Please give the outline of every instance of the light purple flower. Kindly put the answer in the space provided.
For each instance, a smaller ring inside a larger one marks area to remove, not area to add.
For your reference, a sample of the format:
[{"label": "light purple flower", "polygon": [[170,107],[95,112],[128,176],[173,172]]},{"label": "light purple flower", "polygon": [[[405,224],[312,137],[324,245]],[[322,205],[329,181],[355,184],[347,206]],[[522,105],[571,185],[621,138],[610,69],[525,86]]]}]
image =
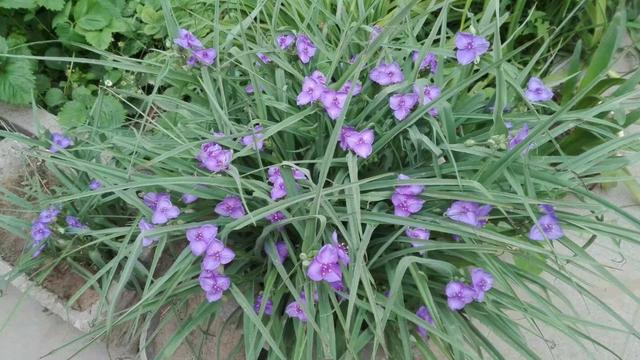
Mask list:
[{"label": "light purple flower", "polygon": [[205,252],[209,245],[212,241],[217,240],[216,238],[218,229],[217,226],[213,225],[206,224],[199,227],[193,228],[186,231],[186,236],[189,242],[189,246],[192,252],[196,256],[200,256]]},{"label": "light purple flower", "polygon": [[394,193],[391,198],[391,200],[394,206],[394,215],[402,217],[408,217],[413,214],[419,212],[422,208],[425,201],[417,197],[417,196]]},{"label": "light purple flower", "polygon": [[90,190],[96,190],[102,187],[102,183],[98,180],[97,179],[93,179],[89,184],[88,186]]},{"label": "light purple flower", "polygon": [[230,263],[235,257],[235,253],[229,248],[225,247],[221,241],[214,239],[209,244],[205,253],[202,264],[202,268],[205,270],[216,270],[222,265]]},{"label": "light purple flower", "polygon": [[554,212],[541,216],[538,220],[532,227],[528,235],[529,239],[537,241],[552,240],[556,240],[564,236],[564,232],[559,223],[559,221]]},{"label": "light purple flower", "polygon": [[216,205],[215,210],[216,213],[222,216],[230,217],[234,219],[238,219],[246,214],[242,201],[239,196],[234,196],[230,195],[225,197],[221,202]]},{"label": "light purple flower", "polygon": [[292,34],[283,34],[279,36],[278,36],[276,41],[277,45],[280,49],[285,50],[291,47],[295,40],[295,36]]},{"label": "light purple flower", "polygon": [[[286,242],[282,241],[279,241],[274,244],[276,253],[280,262],[281,263],[285,263],[284,262],[288,256],[288,248]],[[264,247],[265,253],[267,253],[267,249],[268,243],[265,243]]]},{"label": "light purple flower", "polygon": [[31,236],[34,241],[34,245],[40,243],[44,240],[51,236],[52,232],[49,227],[47,223],[43,223],[36,220],[32,223],[31,232]]},{"label": "light purple flower", "polygon": [[200,286],[204,290],[206,298],[208,302],[214,302],[220,300],[224,292],[229,288],[231,283],[230,278],[223,275],[215,271],[203,270],[199,277]]},{"label": "light purple flower", "polygon": [[64,135],[60,133],[52,133],[51,135],[51,139],[52,143],[49,149],[50,153],[56,153],[60,150],[65,149],[74,144],[71,138]]},{"label": "light purple flower", "polygon": [[48,224],[56,220],[56,219],[60,212],[61,211],[59,207],[55,206],[52,206],[42,211],[41,212],[38,217],[37,221],[44,224]]},{"label": "light purple flower", "polygon": [[214,48],[208,48],[206,49],[201,49],[193,51],[191,56],[187,63],[190,65],[195,65],[195,62],[198,62],[202,65],[212,65],[215,60],[217,56],[217,50]]},{"label": "light purple flower", "polygon": [[148,222],[147,222],[144,218],[139,221],[138,226],[143,236],[142,241],[142,246],[145,247],[149,246],[155,242],[159,241],[160,237],[159,236],[153,237],[145,237],[144,235],[146,231],[152,230],[156,227],[154,225]]},{"label": "light purple flower", "polygon": [[283,212],[279,211],[275,212],[275,213],[265,216],[266,219],[272,223],[276,223],[284,220],[287,219],[285,214]]},{"label": "light purple flower", "polygon": [[274,182],[272,188],[270,192],[271,199],[275,201],[280,199],[286,197],[287,193],[286,185],[284,180],[285,179],[281,178]]},{"label": "light purple flower", "polygon": [[509,135],[508,142],[508,150],[512,150],[518,145],[524,141],[528,135],[529,132],[529,128],[527,123],[525,123],[518,133],[514,136],[513,137],[510,133]]},{"label": "light purple flower", "polygon": [[472,268],[471,271],[471,278],[472,286],[476,293],[474,299],[479,302],[484,301],[485,293],[490,290],[493,286],[494,281],[494,277],[483,269],[479,268]]},{"label": "light purple flower", "polygon": [[272,61],[268,56],[263,53],[260,52],[256,54],[259,59],[265,64],[267,64],[271,62]]},{"label": "light purple flower", "polygon": [[371,80],[380,85],[384,86],[397,83],[404,81],[404,76],[400,67],[398,63],[395,62],[391,63],[382,63],[370,71],[369,77]]},{"label": "light purple flower", "polygon": [[393,112],[393,113],[397,120],[401,121],[405,119],[411,112],[416,105],[418,101],[418,95],[412,92],[413,93],[396,94],[390,97],[389,101],[389,105]]},{"label": "light purple flower", "polygon": [[345,138],[348,148],[360,157],[365,158],[371,155],[373,150],[372,146],[374,139],[374,131],[370,129],[366,129],[360,132],[354,131],[348,134],[345,134]]},{"label": "light purple flower", "polygon": [[180,29],[178,36],[174,41],[175,44],[185,49],[190,50],[194,50],[201,49],[203,46],[200,40],[194,35],[186,29]]},{"label": "light purple flower", "polygon": [[69,215],[70,216],[66,216],[65,221],[70,228],[81,229],[86,229],[87,227],[86,225],[82,224],[80,220],[77,217]]},{"label": "light purple flower", "polygon": [[456,34],[455,43],[457,49],[456,54],[457,60],[461,65],[465,65],[479,61],[480,56],[488,51],[490,44],[485,38],[465,32],[460,32]]},{"label": "light purple flower", "polygon": [[352,55],[350,59],[348,61],[349,64],[354,64],[357,60],[357,55]]},{"label": "light purple flower", "polygon": [[[419,195],[424,191],[425,187],[426,186],[420,185],[400,185],[395,187],[395,193],[406,195]],[[400,180],[408,180],[411,178],[408,176],[403,174],[399,174],[397,179]]]},{"label": "light purple flower", "polygon": [[347,140],[350,136],[355,135],[359,134],[358,133],[355,129],[355,128],[348,126],[343,126],[340,133],[339,138],[339,145],[341,149],[346,151],[349,147]]},{"label": "light purple flower", "polygon": [[302,322],[307,322],[308,318],[302,307],[300,303],[294,300],[294,301],[288,304],[285,309],[285,313],[290,317],[295,318],[301,321]]},{"label": "light purple flower", "polygon": [[438,98],[439,98],[441,94],[441,90],[438,86],[434,85],[426,85],[422,91],[423,93],[423,99],[421,104],[424,105],[434,101]]},{"label": "light purple flower", "polygon": [[383,27],[376,25],[375,24],[372,28],[370,35],[369,40],[370,43],[376,40],[383,31],[384,29]]},{"label": "light purple flower", "polygon": [[172,204],[170,200],[164,199],[158,202],[156,208],[153,213],[152,218],[152,224],[164,224],[170,220],[176,218],[180,215],[180,209]]},{"label": "light purple flower", "polygon": [[446,211],[446,215],[453,220],[473,226],[477,228],[481,228],[485,226],[488,220],[488,216],[492,209],[491,205],[481,205],[475,202],[463,201],[454,201]]},{"label": "light purple flower", "polygon": [[[423,320],[425,320],[428,324],[433,325],[434,322],[432,317],[426,306],[420,306],[416,312],[416,315]],[[426,338],[428,334],[427,333],[427,329],[417,324],[416,329],[418,333],[422,338]]]},{"label": "light purple flower", "polygon": [[345,93],[337,92],[331,89],[327,89],[321,94],[320,100],[324,108],[329,116],[332,120],[336,120],[341,114],[344,108],[345,103],[348,95]]},{"label": "light purple flower", "polygon": [[317,70],[316,70],[312,72],[312,73],[309,77],[315,81],[319,84],[324,85],[326,85],[326,76],[321,72]]},{"label": "light purple flower", "polygon": [[551,100],[553,97],[553,92],[549,87],[545,86],[541,79],[537,77],[531,77],[527,84],[527,88],[525,92],[526,98],[531,102],[542,102]]},{"label": "light purple flower", "polygon": [[248,94],[253,94],[254,92],[254,86],[251,84],[250,84],[245,87],[245,92]]},{"label": "light purple flower", "polygon": [[[46,243],[41,245],[37,248],[32,256],[32,258],[35,258],[39,256],[47,246],[47,244]],[[34,244],[33,244],[32,248],[36,247],[38,245]]]},{"label": "light purple flower", "polygon": [[186,193],[184,193],[181,197],[182,202],[185,204],[190,204],[198,200],[199,199],[198,196],[192,194]]},{"label": "light purple flower", "polygon": [[144,204],[148,206],[150,209],[155,211],[159,202],[163,200],[169,200],[170,202],[170,196],[168,193],[160,192],[162,193],[148,192],[143,196],[143,200]]},{"label": "light purple flower", "polygon": [[429,239],[430,235],[430,231],[424,228],[408,228],[404,231],[406,236],[417,241],[412,241],[411,243],[413,247],[420,247],[424,246]]},{"label": "light purple flower", "polygon": [[315,55],[316,51],[316,47],[310,39],[305,35],[299,34],[296,39],[296,50],[299,58],[301,62],[305,64],[309,63],[311,58]]},{"label": "light purple flower", "polygon": [[476,293],[474,289],[468,285],[458,281],[450,281],[447,285],[445,289],[445,293],[447,297],[447,301],[448,307],[452,310],[460,310],[473,301],[476,295]]},{"label": "light purple flower", "polygon": [[420,62],[419,68],[421,70],[429,69],[433,73],[437,72],[438,64],[437,58],[435,54],[431,52],[427,53],[424,58],[420,61],[420,55],[419,51],[414,51],[412,54],[412,58],[415,64],[416,63]]},{"label": "light purple flower", "polygon": [[[263,306],[264,300],[263,295],[259,294],[256,298],[254,306],[255,313],[259,313],[262,306]],[[269,316],[272,315],[273,307],[273,303],[270,299],[266,299],[266,303],[264,305],[264,314]]]},{"label": "light purple flower", "polygon": [[342,280],[342,272],[338,263],[339,260],[337,250],[333,245],[324,245],[320,250],[309,266],[307,272],[309,278],[314,281],[320,281],[324,280],[330,283]]},{"label": "light purple flower", "polygon": [[350,262],[347,245],[344,243],[340,243],[338,240],[338,235],[336,231],[334,230],[331,237],[332,241],[332,244],[336,250],[337,255],[339,260],[343,265],[347,266]]},{"label": "light purple flower", "polygon": [[229,150],[214,142],[202,144],[200,153],[195,158],[200,161],[200,165],[212,172],[217,173],[228,169],[233,155],[233,151]]},{"label": "light purple flower", "polygon": [[317,81],[310,77],[305,77],[303,83],[301,92],[297,95],[296,102],[299,107],[319,100],[325,90],[325,86]]},{"label": "light purple flower", "polygon": [[255,150],[262,150],[264,146],[264,134],[261,132],[263,128],[261,125],[254,125],[254,134],[249,135],[241,137],[241,143],[246,146],[250,147]]},{"label": "light purple flower", "polygon": [[338,91],[340,93],[348,94],[351,90],[352,92],[352,96],[355,96],[361,93],[362,89],[362,85],[360,82],[356,82],[354,87],[353,82],[354,81],[348,80],[343,85]]}]

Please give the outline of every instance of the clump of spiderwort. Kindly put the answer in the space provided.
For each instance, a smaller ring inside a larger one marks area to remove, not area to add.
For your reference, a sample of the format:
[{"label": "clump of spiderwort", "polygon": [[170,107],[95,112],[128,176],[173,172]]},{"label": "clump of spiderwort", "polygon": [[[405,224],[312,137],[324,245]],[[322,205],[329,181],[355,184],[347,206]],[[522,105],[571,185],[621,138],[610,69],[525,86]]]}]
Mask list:
[{"label": "clump of spiderwort", "polygon": [[471,286],[460,281],[451,281],[446,285],[445,294],[447,297],[447,303],[449,308],[454,311],[461,310],[468,304],[474,301],[479,302],[483,302],[486,294],[489,290],[493,288],[494,280],[493,275],[481,268],[474,268],[470,270],[471,276]]},{"label": "clump of spiderwort", "polygon": [[373,151],[374,133],[372,129],[366,129],[360,132],[349,126],[346,126],[341,129],[339,141],[340,147],[344,150],[349,150],[353,152],[358,156],[364,158],[368,158]]},{"label": "clump of spiderwort", "polygon": [[214,48],[205,48],[200,40],[192,33],[185,29],[180,29],[177,38],[174,39],[174,43],[184,50],[188,51],[189,55],[187,61],[187,65],[194,66],[198,64],[206,66],[213,64],[217,56],[217,50]]},{"label": "clump of spiderwort", "polygon": [[[418,213],[422,208],[425,201],[419,198],[424,190],[424,186],[420,185],[401,185],[396,188],[391,198],[392,203],[394,206],[394,215],[402,217],[408,217],[413,214]],[[407,180],[411,178],[403,174],[399,174],[398,180]]]}]

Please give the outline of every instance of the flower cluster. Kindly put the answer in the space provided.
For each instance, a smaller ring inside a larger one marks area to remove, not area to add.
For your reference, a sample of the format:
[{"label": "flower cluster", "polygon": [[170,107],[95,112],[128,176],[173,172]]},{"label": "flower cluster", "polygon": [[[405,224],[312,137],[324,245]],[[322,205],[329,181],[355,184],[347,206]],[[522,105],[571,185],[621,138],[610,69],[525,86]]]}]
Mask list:
[{"label": "flower cluster", "polygon": [[221,216],[230,217],[234,219],[238,219],[246,214],[241,198],[233,195],[229,195],[224,198],[221,202],[217,204],[214,211]]},{"label": "flower cluster", "polygon": [[550,240],[556,240],[561,238],[564,236],[564,232],[559,223],[559,220],[556,215],[555,211],[551,205],[541,205],[540,208],[546,214],[539,218],[537,222],[532,227],[528,235],[529,239],[537,241]]},{"label": "flower cluster", "polygon": [[445,288],[445,294],[447,297],[447,301],[448,307],[452,310],[461,310],[468,304],[474,301],[481,302],[484,300],[485,294],[487,292],[493,287],[494,279],[492,275],[484,270],[479,268],[473,268],[471,271],[471,286],[460,281],[450,281]]},{"label": "flower cluster", "polygon": [[454,201],[448,209],[447,208],[446,214],[450,219],[473,226],[473,227],[480,228],[484,227],[488,221],[488,216],[492,209],[491,205],[482,205],[474,202],[464,201]]},{"label": "flower cluster", "polygon": [[342,150],[349,150],[353,152],[359,157],[366,158],[373,152],[374,133],[372,129],[366,129],[359,132],[352,127],[346,126],[341,129],[339,140],[339,144]]},{"label": "flower cluster", "polygon": [[164,224],[173,219],[177,218],[180,214],[180,209],[176,206],[172,204],[170,196],[168,193],[161,193],[149,192],[144,195],[143,201],[153,212],[151,222],[154,224]]},{"label": "flower cluster", "polygon": [[187,65],[192,66],[198,64],[207,66],[213,64],[217,56],[217,50],[214,48],[205,48],[200,40],[194,35],[186,29],[180,29],[178,36],[174,41],[175,44],[191,53],[187,61]]},{"label": "flower cluster", "polygon": [[32,222],[31,235],[33,241],[32,248],[36,249],[32,257],[38,257],[47,245],[43,242],[52,235],[52,231],[50,225],[55,222],[61,211],[59,207],[53,206],[42,211],[36,219]]},{"label": "flower cluster", "polygon": [[261,132],[263,128],[261,125],[255,125],[254,128],[254,133],[250,135],[243,136],[240,141],[243,145],[259,151],[263,149],[264,145],[264,134]]},{"label": "flower cluster", "polygon": [[51,136],[51,141],[52,143],[49,149],[50,153],[56,153],[61,150],[69,147],[73,145],[73,141],[71,138],[64,135],[60,133],[52,133]]},{"label": "flower cluster", "polygon": [[[421,211],[425,201],[419,198],[419,196],[424,190],[424,186],[420,185],[404,185],[400,186],[397,186],[391,198],[391,201],[394,206],[394,215],[402,217],[408,217],[411,215]],[[403,174],[399,174],[398,180],[407,180],[411,178]]]},{"label": "flower cluster", "polygon": [[[284,179],[281,173],[280,167],[276,166],[271,166],[268,170],[268,181],[272,184],[272,188],[270,194],[272,200],[278,200],[283,198],[287,196],[287,191]],[[292,171],[293,178],[296,180],[302,180],[307,179],[303,172],[298,169],[294,168]]]},{"label": "flower cluster", "polygon": [[217,226],[207,224],[199,227],[187,230],[186,235],[189,242],[189,246],[192,252],[196,256],[203,256],[202,269],[199,279],[201,287],[205,293],[206,299],[210,302],[218,301],[222,296],[223,292],[227,290],[230,286],[231,282],[229,277],[223,275],[220,271],[221,267],[229,263],[235,258],[235,254],[231,249],[226,247],[221,241],[216,238],[218,230]]},{"label": "flower cluster", "polygon": [[200,162],[200,166],[214,173],[225,171],[229,168],[233,155],[233,150],[227,149],[215,142],[211,142],[202,144],[201,151],[197,154],[196,159]]},{"label": "flower cluster", "polygon": [[330,244],[323,245],[311,262],[307,270],[307,275],[311,280],[316,282],[323,281],[329,283],[333,290],[337,292],[344,292],[346,288],[342,280],[342,271],[341,266],[348,266],[350,262],[347,245],[339,242],[337,232],[333,231]]}]

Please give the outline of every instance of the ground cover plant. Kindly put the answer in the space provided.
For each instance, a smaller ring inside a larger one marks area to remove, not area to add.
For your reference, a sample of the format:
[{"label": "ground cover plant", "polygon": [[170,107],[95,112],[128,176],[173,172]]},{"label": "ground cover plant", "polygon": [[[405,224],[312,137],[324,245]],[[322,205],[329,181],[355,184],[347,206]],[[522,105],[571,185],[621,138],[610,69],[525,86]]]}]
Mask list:
[{"label": "ground cover plant", "polygon": [[[32,158],[45,163],[58,182],[44,189],[35,178],[21,198],[4,189],[5,199],[35,214],[32,222],[3,215],[2,227],[31,239],[17,271],[44,276],[56,263],[69,262],[88,279],[85,287],[69,300],[71,304],[87,288],[97,289],[104,318],[85,339],[107,337],[116,326],[125,326],[144,352],[156,334],[153,319],[196,298],[198,305],[162,347],[156,357],[168,360],[193,331],[207,342],[209,327],[225,302],[235,301],[240,309],[223,331],[242,331],[242,343],[232,352],[250,358],[355,358],[382,355],[392,358],[504,358],[505,348],[532,360],[546,356],[531,349],[526,337],[546,338],[546,328],[560,332],[593,357],[591,346],[614,352],[589,332],[598,328],[638,337],[635,327],[590,291],[585,273],[602,278],[637,302],[637,296],[587,253],[590,243],[610,239],[634,245],[640,240],[640,220],[591,191],[594,185],[628,179],[623,168],[637,158],[637,135],[619,135],[640,116],[635,100],[640,71],[624,78],[609,71],[627,24],[623,1],[601,27],[601,40],[583,64],[583,41],[574,42],[569,52],[558,42],[585,4],[577,3],[545,37],[521,37],[533,20],[534,12],[511,21],[502,2],[323,2],[298,0],[281,2],[261,1],[211,5],[215,16],[192,28],[177,19],[170,2],[160,2],[167,40],[142,60],[86,48],[100,58],[55,57],[48,60],[93,64],[145,78],[144,92],[110,85],[98,88],[82,106],[65,131],[33,139],[7,132],[2,135],[32,145]],[[610,323],[598,323],[577,312],[562,287],[568,286],[610,315]],[[138,301],[121,311],[114,300],[126,289],[138,292]],[[114,100],[130,109],[124,125],[114,121]],[[615,213],[629,223],[619,226],[602,220],[606,213]],[[10,61],[41,58],[24,53],[3,56]],[[202,343],[191,346],[195,356],[201,353]]]}]

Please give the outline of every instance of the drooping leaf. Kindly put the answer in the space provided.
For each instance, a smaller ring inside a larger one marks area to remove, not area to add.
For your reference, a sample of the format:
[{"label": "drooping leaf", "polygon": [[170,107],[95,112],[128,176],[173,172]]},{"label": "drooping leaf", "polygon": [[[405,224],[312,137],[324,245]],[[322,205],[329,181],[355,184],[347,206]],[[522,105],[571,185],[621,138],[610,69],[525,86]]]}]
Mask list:
[{"label": "drooping leaf", "polygon": [[58,120],[61,125],[66,128],[72,128],[81,125],[85,123],[89,115],[89,111],[85,105],[78,101],[74,101],[66,102],[58,114]]},{"label": "drooping leaf", "polygon": [[16,104],[27,104],[31,102],[31,98],[32,92],[35,87],[35,77],[29,62],[18,59],[7,59],[5,62],[0,64],[0,101]]},{"label": "drooping leaf", "polygon": [[52,88],[47,91],[47,92],[45,96],[45,103],[50,107],[58,106],[59,105],[65,101],[65,97],[63,92],[61,89],[57,88]]},{"label": "drooping leaf", "polygon": [[107,49],[112,40],[112,33],[108,29],[104,29],[100,31],[90,31],[85,33],[85,37],[88,43],[93,46],[101,50]]},{"label": "drooping leaf", "polygon": [[107,95],[98,98],[96,105],[97,114],[95,117],[95,125],[100,128],[107,129],[112,129],[120,127],[123,123],[125,119],[125,112],[124,108],[117,98]]}]

